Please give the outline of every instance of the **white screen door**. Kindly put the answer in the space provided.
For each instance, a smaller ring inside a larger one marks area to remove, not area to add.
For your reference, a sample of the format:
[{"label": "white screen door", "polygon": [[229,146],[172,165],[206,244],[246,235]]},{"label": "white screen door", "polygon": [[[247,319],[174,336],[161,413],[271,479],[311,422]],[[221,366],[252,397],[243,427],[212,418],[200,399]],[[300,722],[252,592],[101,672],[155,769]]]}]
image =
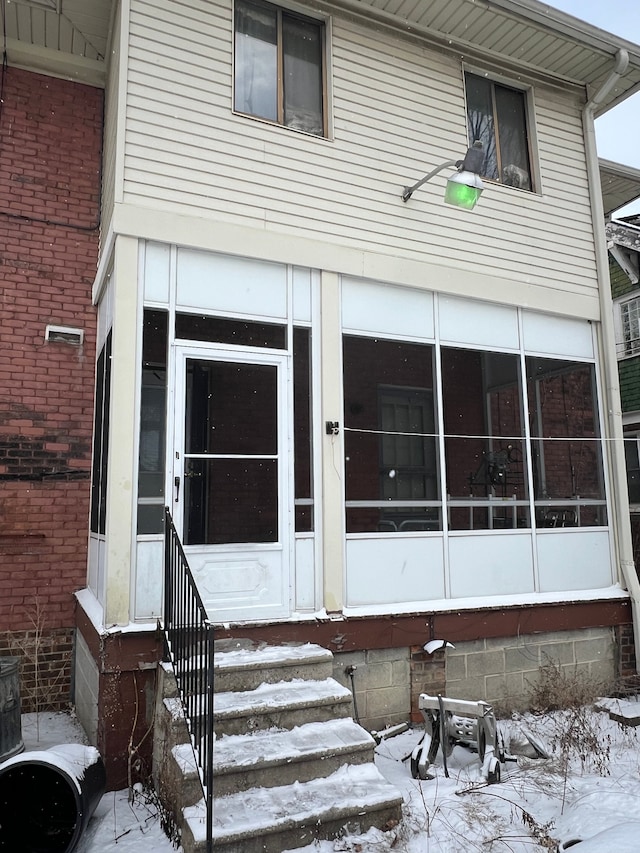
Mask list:
[{"label": "white screen door", "polygon": [[175,448],[173,463],[173,512],[193,574],[213,621],[260,619],[289,614],[289,560],[290,524],[285,357],[193,348],[177,349]]}]

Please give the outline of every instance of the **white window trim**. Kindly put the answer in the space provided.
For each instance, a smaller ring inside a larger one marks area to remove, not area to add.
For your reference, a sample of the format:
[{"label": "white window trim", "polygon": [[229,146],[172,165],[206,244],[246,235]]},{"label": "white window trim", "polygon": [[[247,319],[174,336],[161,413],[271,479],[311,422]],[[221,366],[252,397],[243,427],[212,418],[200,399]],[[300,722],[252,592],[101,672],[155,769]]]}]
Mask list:
[{"label": "white window trim", "polygon": [[616,345],[616,352],[618,361],[620,361],[640,356],[640,331],[638,336],[634,341],[633,351],[627,352],[627,343],[624,336],[623,311],[623,307],[632,302],[637,301],[639,314],[640,314],[640,290],[635,290],[630,293],[628,293],[614,301],[614,322]]}]

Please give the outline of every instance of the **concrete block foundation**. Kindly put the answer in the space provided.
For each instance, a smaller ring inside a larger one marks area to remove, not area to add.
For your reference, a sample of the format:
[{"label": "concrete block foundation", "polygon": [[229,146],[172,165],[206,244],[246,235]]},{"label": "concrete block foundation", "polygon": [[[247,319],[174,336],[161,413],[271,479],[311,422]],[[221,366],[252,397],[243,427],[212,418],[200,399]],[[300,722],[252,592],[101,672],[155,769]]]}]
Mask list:
[{"label": "concrete block foundation", "polygon": [[456,642],[454,647],[428,655],[421,646],[334,653],[334,678],[347,687],[353,688],[348,668],[354,667],[353,680],[358,715],[361,723],[370,730],[378,730],[392,724],[405,721],[422,722],[417,701],[420,693],[487,701],[503,711],[528,709],[531,693],[540,676],[541,668],[549,664],[559,667],[566,674],[581,674],[602,685],[604,691],[611,689],[621,676],[619,654],[620,639],[615,628],[603,627],[549,632],[515,637],[493,638]]}]

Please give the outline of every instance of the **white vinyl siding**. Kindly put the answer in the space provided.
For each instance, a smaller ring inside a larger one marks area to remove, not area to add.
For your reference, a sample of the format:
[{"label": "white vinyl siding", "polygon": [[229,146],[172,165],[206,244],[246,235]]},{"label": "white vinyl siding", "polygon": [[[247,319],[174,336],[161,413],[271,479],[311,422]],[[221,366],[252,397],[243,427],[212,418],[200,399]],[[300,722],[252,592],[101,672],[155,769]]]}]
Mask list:
[{"label": "white vinyl siding", "polygon": [[[530,286],[595,298],[597,283],[579,103],[571,93],[536,85],[532,91],[533,168],[537,170],[536,193],[524,193],[509,187],[488,186],[473,215],[443,205],[444,177],[440,176],[419,190],[406,206],[400,199],[403,186],[414,182],[441,162],[463,156],[467,141],[462,69],[457,59],[392,33],[334,17],[328,30],[332,139],[319,139],[232,113],[232,3],[189,0],[178,5],[148,0],[132,0],[124,193],[124,202],[159,211],[177,212],[358,249],[477,272],[516,284],[513,301],[522,300]],[[432,281],[427,286],[446,290],[446,281]]]}]

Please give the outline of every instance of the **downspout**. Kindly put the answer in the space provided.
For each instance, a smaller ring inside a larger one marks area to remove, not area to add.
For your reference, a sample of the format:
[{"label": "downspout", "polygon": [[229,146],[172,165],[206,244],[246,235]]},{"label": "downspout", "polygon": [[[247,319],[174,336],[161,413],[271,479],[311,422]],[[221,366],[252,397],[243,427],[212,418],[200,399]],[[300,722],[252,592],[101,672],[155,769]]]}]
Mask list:
[{"label": "downspout", "polygon": [[626,50],[621,49],[617,52],[615,66],[607,79],[596,94],[587,102],[583,110],[583,123],[586,158],[595,242],[595,254],[597,275],[599,284],[601,362],[604,366],[605,394],[604,402],[608,417],[608,439],[606,446],[612,475],[611,504],[615,522],[611,527],[614,533],[615,552],[619,563],[619,577],[623,580],[631,600],[637,670],[640,663],[640,585],[634,563],[630,524],[621,522],[630,518],[622,423],[620,391],[613,316],[613,307],[610,283],[604,216],[594,122],[595,111],[628,67],[629,57]]}]

